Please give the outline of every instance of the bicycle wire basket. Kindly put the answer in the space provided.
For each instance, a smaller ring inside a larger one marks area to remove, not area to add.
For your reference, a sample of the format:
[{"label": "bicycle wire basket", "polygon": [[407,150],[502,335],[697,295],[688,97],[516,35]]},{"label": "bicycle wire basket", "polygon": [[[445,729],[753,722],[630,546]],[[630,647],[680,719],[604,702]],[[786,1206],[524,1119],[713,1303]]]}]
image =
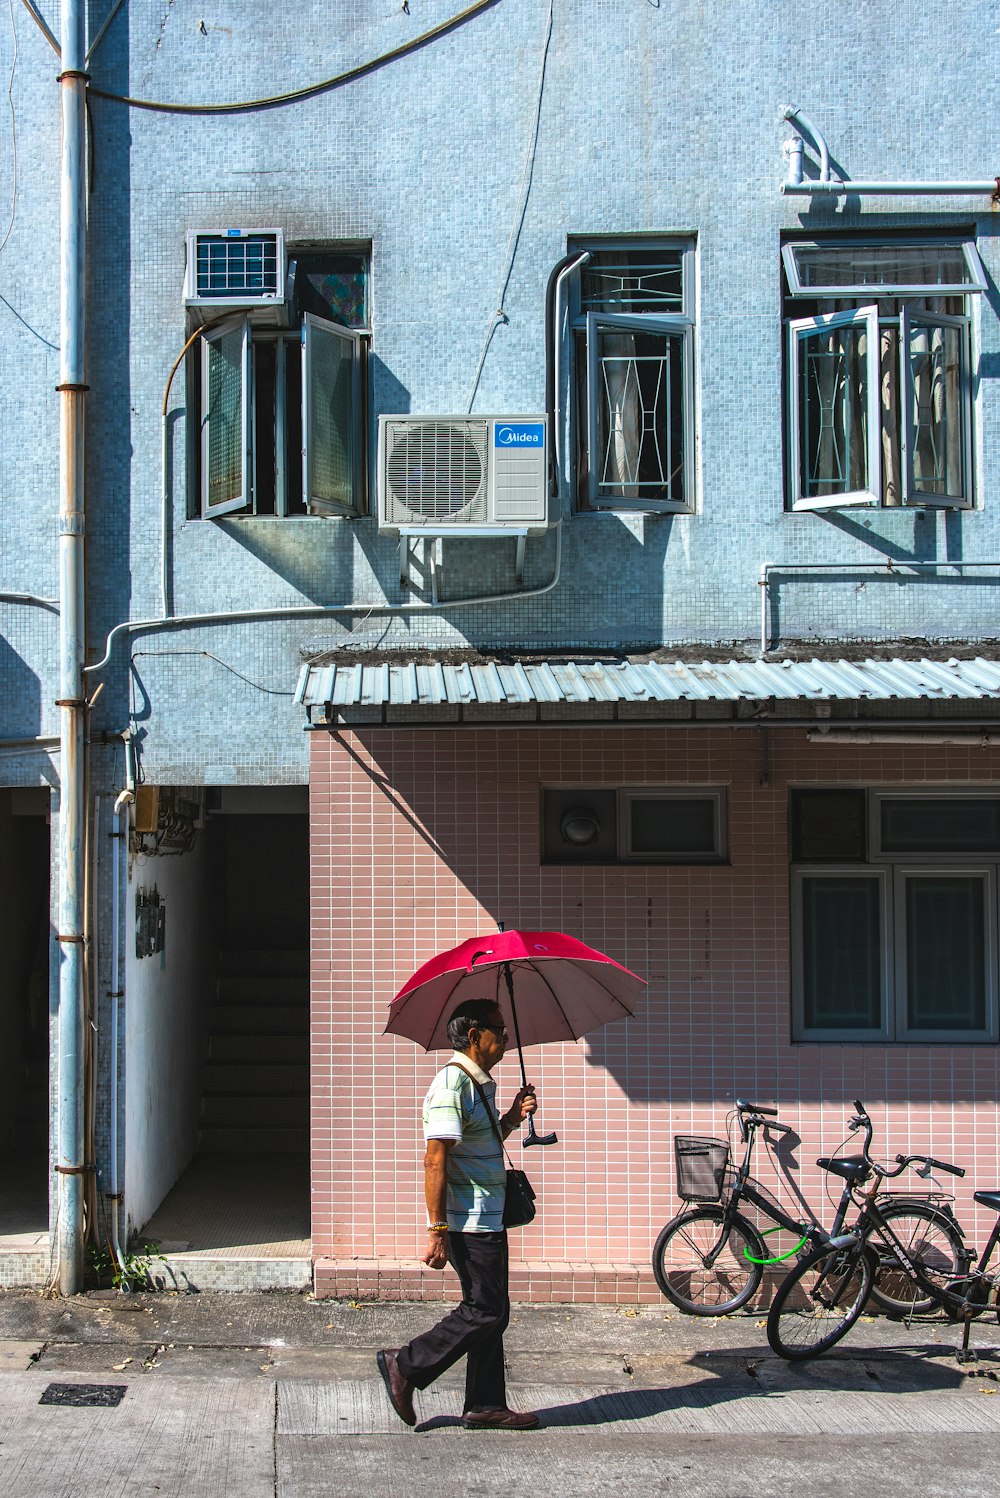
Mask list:
[{"label": "bicycle wire basket", "polygon": [[726,1174],[730,1161],[730,1148],[727,1141],[711,1138],[691,1136],[674,1136],[674,1146],[678,1197],[686,1201],[717,1201],[721,1199],[726,1180]]}]

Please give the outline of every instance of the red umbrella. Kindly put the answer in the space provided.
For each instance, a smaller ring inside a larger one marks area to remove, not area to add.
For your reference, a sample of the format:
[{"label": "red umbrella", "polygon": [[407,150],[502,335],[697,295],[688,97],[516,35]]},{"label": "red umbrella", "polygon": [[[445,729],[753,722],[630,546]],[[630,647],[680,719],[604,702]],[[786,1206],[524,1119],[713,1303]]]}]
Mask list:
[{"label": "red umbrella", "polygon": [[[403,1035],[430,1050],[448,1047],[447,1022],[461,1000],[474,997],[494,1000],[513,1026],[520,1062],[522,1086],[527,1085],[522,1046],[572,1039],[632,1013],[645,981],[604,954],[563,933],[512,930],[473,938],[431,958],[409,979],[392,1002],[385,1032]],[[530,1115],[525,1145],[555,1142],[556,1136],[537,1136]]]}]

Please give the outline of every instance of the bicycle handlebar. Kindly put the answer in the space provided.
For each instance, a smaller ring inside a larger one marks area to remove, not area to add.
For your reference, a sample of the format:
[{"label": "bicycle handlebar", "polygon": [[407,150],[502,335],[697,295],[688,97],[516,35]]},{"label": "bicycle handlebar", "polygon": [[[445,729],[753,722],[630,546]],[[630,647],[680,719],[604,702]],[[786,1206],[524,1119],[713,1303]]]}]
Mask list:
[{"label": "bicycle handlebar", "polygon": [[929,1170],[934,1168],[959,1177],[964,1177],[966,1173],[965,1169],[940,1160],[934,1157],[915,1155],[906,1156],[897,1154],[895,1158],[900,1167],[900,1171],[891,1173],[894,1175],[899,1174],[904,1169],[912,1164],[919,1162],[926,1166]]},{"label": "bicycle handlebar", "polygon": [[736,1102],[737,1111],[741,1113],[754,1113],[764,1115],[770,1117],[777,1117],[778,1109],[752,1103],[744,1099],[738,1098]]}]

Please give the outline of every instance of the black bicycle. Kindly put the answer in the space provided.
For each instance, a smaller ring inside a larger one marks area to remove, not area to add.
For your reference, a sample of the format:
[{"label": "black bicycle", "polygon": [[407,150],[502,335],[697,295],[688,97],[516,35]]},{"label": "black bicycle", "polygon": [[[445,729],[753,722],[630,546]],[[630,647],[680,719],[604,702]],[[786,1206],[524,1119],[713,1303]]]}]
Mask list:
[{"label": "black bicycle", "polygon": [[[962,1354],[967,1354],[971,1321],[988,1309],[997,1310],[1000,1263],[991,1270],[990,1261],[1000,1239],[1000,1215],[975,1269],[970,1267],[974,1255],[967,1250],[958,1271],[948,1253],[937,1253],[921,1246],[917,1252],[885,1210],[880,1193],[882,1182],[919,1163],[922,1175],[937,1170],[963,1177],[963,1169],[925,1155],[896,1155],[896,1170],[865,1160],[855,1162],[822,1160],[817,1163],[844,1178],[844,1197],[859,1204],[860,1215],[851,1232],[808,1253],[779,1285],[767,1321],[767,1339],[776,1354],[793,1361],[820,1355],[842,1338],[858,1319],[875,1289],[876,1275],[891,1270],[897,1300],[907,1295],[911,1310],[943,1308],[952,1320],[966,1323]],[[1000,1213],[1000,1191],[976,1191],[974,1199]]]},{"label": "black bicycle", "polygon": [[[660,1291],[687,1315],[724,1316],[746,1305],[759,1290],[765,1269],[823,1248],[842,1237],[852,1196],[845,1190],[828,1233],[814,1219],[806,1222],[790,1215],[767,1188],[750,1174],[757,1132],[788,1133],[791,1128],[777,1121],[777,1110],[738,1098],[735,1109],[740,1138],[745,1147],[741,1166],[733,1167],[729,1141],[680,1135],[674,1138],[678,1195],[691,1204],[663,1227],[655,1243],[651,1264]],[[909,1253],[935,1265],[947,1263],[959,1275],[968,1261],[963,1235],[943,1193],[905,1196],[885,1194],[879,1204],[884,1220],[890,1221]],[[896,1261],[888,1255],[875,1261],[873,1297],[890,1314],[903,1315],[931,1308],[931,1300],[913,1301],[911,1281],[900,1278]],[[849,1132],[865,1131],[862,1156],[828,1161],[826,1167],[837,1173],[872,1168],[869,1152],[874,1128],[862,1102],[855,1101]],[[780,1231],[796,1234],[796,1245],[781,1254],[770,1253],[765,1238]],[[762,1231],[740,1211],[745,1203],[775,1225]]]}]

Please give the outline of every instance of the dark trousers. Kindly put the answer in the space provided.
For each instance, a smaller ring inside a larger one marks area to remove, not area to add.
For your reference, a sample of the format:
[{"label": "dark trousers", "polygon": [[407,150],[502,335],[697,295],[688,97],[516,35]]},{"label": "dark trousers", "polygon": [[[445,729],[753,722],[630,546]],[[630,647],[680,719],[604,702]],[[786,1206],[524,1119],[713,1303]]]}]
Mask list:
[{"label": "dark trousers", "polygon": [[508,1248],[506,1231],[471,1233],[451,1232],[448,1236],[448,1256],[460,1279],[463,1296],[461,1303],[429,1331],[417,1337],[396,1354],[400,1371],[417,1389],[424,1389],[464,1355],[468,1356],[464,1412],[507,1407],[502,1339],[509,1320],[510,1304],[508,1294]]}]

